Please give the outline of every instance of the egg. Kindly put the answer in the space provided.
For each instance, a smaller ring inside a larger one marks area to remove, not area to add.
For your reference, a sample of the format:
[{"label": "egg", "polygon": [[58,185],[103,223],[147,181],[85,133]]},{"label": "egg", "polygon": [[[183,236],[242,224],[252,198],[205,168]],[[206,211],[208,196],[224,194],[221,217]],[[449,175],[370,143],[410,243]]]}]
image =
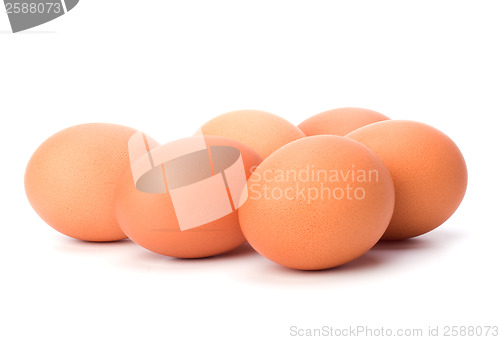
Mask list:
[{"label": "egg", "polygon": [[388,228],[381,239],[388,240],[401,240],[421,235],[435,229],[448,219],[456,210],[460,204],[465,194],[467,185],[467,168],[464,158],[456,144],[446,135],[440,131],[426,124],[410,121],[393,120],[375,123],[361,128],[350,133],[347,137],[362,143],[375,152],[386,165],[391,173],[395,187],[396,199],[394,213]]},{"label": "egg", "polygon": [[250,245],[258,252],[270,260],[290,268],[305,270],[317,270],[335,267],[346,263],[362,255],[374,245],[384,233],[392,216],[394,204],[394,187],[389,171],[375,153],[360,143],[343,137],[322,135],[303,138],[283,146],[263,161],[252,174],[248,181],[248,198],[239,211],[239,218],[242,230]]},{"label": "egg", "polygon": [[258,153],[263,159],[282,146],[292,141],[296,140],[305,136],[303,132],[293,124],[282,118],[276,115],[266,112],[254,110],[242,110],[226,113],[214,118],[203,125],[199,132],[205,135],[213,135],[231,138],[245,144]]},{"label": "egg", "polygon": [[128,139],[136,130],[125,126],[98,123],[74,126],[61,131],[47,139],[34,153],[28,163],[25,174],[25,191],[31,206],[44,221],[56,230],[66,235],[77,239],[89,241],[113,241],[127,238],[119,226],[114,215],[113,198],[117,181],[129,163],[128,148]]},{"label": "egg", "polygon": [[[217,136],[202,136],[208,150],[200,149],[196,152],[185,152],[199,141],[197,136],[169,143],[163,146],[147,150],[147,155],[142,158],[146,163],[142,166],[140,157],[131,165],[138,173],[154,176],[156,170],[160,170],[157,180],[150,178],[150,183],[144,183],[144,176],[135,176],[130,166],[119,180],[115,195],[115,211],[116,217],[124,233],[137,244],[155,253],[180,258],[202,258],[220,254],[236,248],[246,241],[241,231],[237,215],[238,207],[236,195],[232,195],[232,184],[242,174],[242,184],[246,186],[246,180],[252,171],[262,160],[258,154],[246,145],[228,138]],[[216,153],[216,147],[229,147],[229,151],[236,151],[241,157],[243,174],[235,173],[237,163],[228,167],[222,165],[217,160],[227,163],[234,154],[230,152]],[[163,157],[176,155],[171,161],[163,163]],[[159,159],[158,164],[152,167],[150,160],[156,164],[155,157]],[[232,196],[232,202],[227,201],[228,196]],[[210,164],[206,173],[205,164]],[[228,205],[225,213],[223,204]],[[216,174],[220,180],[217,186]],[[198,157],[206,156],[205,160]],[[140,184],[146,184],[140,189]]]},{"label": "egg", "polygon": [[372,110],[361,108],[346,107],[348,108],[339,108],[320,113],[309,118],[304,121],[298,126],[307,136],[320,135],[333,135],[344,136],[352,131],[369,124],[380,121],[388,120],[389,118],[382,114]]}]

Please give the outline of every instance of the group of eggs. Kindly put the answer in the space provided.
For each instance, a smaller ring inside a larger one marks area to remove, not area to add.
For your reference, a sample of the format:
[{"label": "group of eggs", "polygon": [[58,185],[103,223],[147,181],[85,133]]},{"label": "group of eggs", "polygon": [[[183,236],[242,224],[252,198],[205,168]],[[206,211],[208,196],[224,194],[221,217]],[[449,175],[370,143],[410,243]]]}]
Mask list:
[{"label": "group of eggs", "polygon": [[[265,112],[253,110],[235,111],[218,116],[204,124],[200,130],[207,146],[228,146],[239,150],[244,165],[248,197],[243,205],[221,218],[189,230],[180,230],[170,193],[149,193],[136,189],[130,164],[128,142],[136,130],[118,125],[97,123],[74,126],[59,132],[49,138],[35,151],[28,164],[25,175],[25,190],[32,207],[45,222],[61,233],[77,239],[99,242],[112,241],[129,238],[139,245],[156,253],[179,258],[197,258],[217,255],[236,248],[247,241],[258,253],[279,264],[295,269],[318,270],[339,266],[361,256],[381,240],[402,240],[429,232],[447,220],[459,206],[465,194],[467,183],[467,168],[461,152],[450,138],[433,127],[414,121],[393,120],[375,111],[358,108],[339,108],[312,116],[297,126],[278,116]],[[150,138],[151,150],[160,145]]]}]

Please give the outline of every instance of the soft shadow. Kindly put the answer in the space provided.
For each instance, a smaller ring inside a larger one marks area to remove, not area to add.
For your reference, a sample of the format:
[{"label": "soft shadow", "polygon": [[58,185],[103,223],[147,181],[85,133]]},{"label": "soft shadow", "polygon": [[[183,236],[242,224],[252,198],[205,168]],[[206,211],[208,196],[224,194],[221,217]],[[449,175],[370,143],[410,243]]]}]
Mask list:
[{"label": "soft shadow", "polygon": [[221,254],[208,257],[198,258],[170,258],[174,261],[185,262],[204,262],[225,261],[231,259],[235,259],[248,256],[252,254],[256,254],[255,250],[247,243],[245,243],[240,246],[230,251]]},{"label": "soft shadow", "polygon": [[321,270],[300,270],[284,267],[265,259],[252,267],[252,274],[248,273],[245,278],[257,284],[274,285],[281,287],[280,289],[292,288],[301,286],[308,287],[325,287],[330,288],[336,285],[341,285],[346,282],[363,285],[366,280],[358,280],[358,276],[365,276],[376,271],[385,264],[383,257],[373,253],[369,252],[356,259],[343,265],[333,268]]},{"label": "soft shadow", "polygon": [[410,239],[394,241],[379,241],[372,249],[372,251],[382,250],[395,251],[403,251],[423,249],[430,248],[434,247],[435,245],[433,241],[428,239],[423,239],[414,238]]},{"label": "soft shadow", "polygon": [[448,251],[450,247],[465,239],[467,235],[461,233],[455,230],[440,230],[415,238],[399,241],[382,241],[378,243],[369,251],[360,257],[350,262],[335,268],[315,271],[299,270],[284,267],[268,260],[254,251],[250,245],[246,243],[226,253],[210,257],[194,259],[179,259],[154,253],[135,244],[129,239],[111,242],[90,242],[73,239],[61,235],[53,247],[68,253],[88,255],[97,254],[99,258],[104,254],[109,254],[113,257],[112,261],[120,266],[137,270],[148,270],[184,272],[212,272],[215,268],[220,272],[229,274],[241,280],[253,282],[259,284],[284,285],[283,287],[293,287],[305,285],[323,286],[328,287],[346,282],[351,285],[364,285],[367,278],[371,280],[379,280],[395,273],[412,270],[416,267],[425,266],[443,251]]},{"label": "soft shadow", "polygon": [[176,258],[155,253],[136,245],[135,251],[131,252],[129,256],[121,262],[125,267],[142,268],[157,268],[161,270],[175,268],[176,271],[192,271],[194,268],[196,271],[205,270],[212,270],[216,266],[225,266],[228,264],[240,263],[245,261],[250,258],[259,256],[247,242],[245,244],[225,253],[209,257],[199,258]]},{"label": "soft shadow", "polygon": [[[343,265],[329,269],[315,271],[297,270],[284,267],[267,260],[262,260],[260,264],[252,267],[253,273],[247,278],[257,283],[272,284],[294,287],[302,285],[329,286],[346,282],[357,285],[363,285],[367,277],[371,280],[380,279],[399,271],[412,270],[412,266],[424,266],[430,261],[435,261],[435,256],[466,236],[455,231],[441,230],[441,231],[424,235],[416,238],[398,241],[380,241],[369,251],[360,257]],[[359,277],[366,278],[360,281]]]},{"label": "soft shadow", "polygon": [[280,272],[289,275],[294,275],[301,276],[305,275],[310,276],[324,276],[331,275],[334,273],[342,273],[352,271],[358,271],[370,269],[383,264],[383,260],[374,254],[369,252],[356,259],[345,264],[341,265],[337,267],[319,270],[299,270],[281,266],[276,264],[277,268],[273,270],[278,273]]},{"label": "soft shadow", "polygon": [[129,239],[126,239],[114,241],[104,242],[96,242],[80,240],[72,238],[66,237],[61,237],[54,246],[55,249],[76,253],[84,253],[91,252],[95,254],[96,250],[103,251],[107,251],[111,249],[118,249],[128,247],[130,247],[135,244]]},{"label": "soft shadow", "polygon": [[408,239],[387,241],[381,240],[372,248],[372,251],[407,251],[405,252],[418,251],[424,249],[435,249],[437,250],[450,245],[464,238],[464,235],[454,230],[436,230],[420,236]]}]

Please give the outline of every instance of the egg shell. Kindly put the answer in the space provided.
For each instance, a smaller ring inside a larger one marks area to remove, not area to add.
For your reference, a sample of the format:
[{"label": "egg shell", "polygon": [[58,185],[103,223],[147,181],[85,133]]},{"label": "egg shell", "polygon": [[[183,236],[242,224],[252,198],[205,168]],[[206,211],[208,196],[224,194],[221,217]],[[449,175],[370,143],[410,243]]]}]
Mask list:
[{"label": "egg shell", "polygon": [[[242,230],[250,245],[258,252],[267,258],[286,267],[305,270],[317,270],[335,267],[348,262],[360,256],[376,244],[385,231],[391,218],[394,204],[394,188],[389,172],[380,159],[370,150],[360,143],[339,136],[314,136],[301,139],[286,145],[272,154],[259,165],[248,180],[249,195],[248,199],[238,212]],[[364,199],[360,193],[354,198],[353,193],[365,191]],[[372,180],[368,181],[368,171],[372,171]],[[359,171],[364,172],[366,181],[363,181]],[[351,189],[350,200],[348,185]]]},{"label": "egg shell", "polygon": [[[169,193],[146,193],[136,189],[131,170],[127,169],[120,180],[115,195],[115,211],[118,222],[126,235],[137,244],[155,253],[180,258],[196,258],[207,257],[220,254],[236,248],[246,241],[241,231],[236,211],[214,221],[192,229],[181,231],[172,201]],[[225,137],[213,136],[204,136],[206,146],[231,146],[236,148],[240,151],[245,169],[246,177],[250,176],[251,170],[259,164],[262,160],[260,156],[246,145]]]},{"label": "egg shell", "polygon": [[214,135],[228,137],[247,145],[254,150],[264,159],[270,154],[282,146],[292,141],[296,140],[305,136],[303,132],[293,124],[278,116],[270,113],[256,110],[241,110],[231,112],[218,116],[206,123],[201,127],[200,132],[205,135]]},{"label": "egg shell", "polygon": [[27,166],[25,174],[25,190],[29,201],[33,208],[44,221],[59,232],[77,239],[89,241],[113,241],[122,239],[127,237],[121,230],[114,216],[113,198],[116,184],[124,170],[129,165],[128,148],[128,139],[136,130],[121,125],[93,123],[74,126],[61,131],[47,139],[34,153]]},{"label": "egg shell", "polygon": [[382,239],[387,240],[401,240],[421,235],[435,229],[447,220],[456,210],[460,204],[465,194],[467,185],[467,170],[465,160],[456,144],[446,135],[440,131],[426,124],[412,121],[391,120],[372,124],[361,128],[347,135],[348,138],[361,142],[375,152],[386,165],[391,173],[395,185],[396,199],[393,217],[387,230]]},{"label": "egg shell", "polygon": [[297,126],[308,136],[319,135],[334,135],[343,136],[363,126],[380,121],[389,120],[389,118],[378,112],[372,110],[361,108],[348,107],[346,108],[339,108],[320,113],[307,119]]}]

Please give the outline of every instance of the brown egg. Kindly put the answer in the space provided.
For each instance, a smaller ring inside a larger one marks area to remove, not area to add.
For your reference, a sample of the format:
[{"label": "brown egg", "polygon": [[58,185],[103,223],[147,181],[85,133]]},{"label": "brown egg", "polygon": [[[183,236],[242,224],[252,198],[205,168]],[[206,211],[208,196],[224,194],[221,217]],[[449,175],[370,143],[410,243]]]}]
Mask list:
[{"label": "brown egg", "polygon": [[292,268],[306,270],[316,270],[329,268],[341,265],[358,257],[370,249],[384,233],[391,218],[394,205],[394,187],[389,171],[375,153],[360,143],[339,136],[315,136],[304,138],[286,145],[272,154],[259,165],[248,180],[249,195],[247,200],[238,212],[242,230],[250,245],[262,255],[279,264]]},{"label": "brown egg", "polygon": [[273,114],[261,111],[253,110],[243,110],[226,113],[211,120],[202,126],[200,130],[203,135],[216,135],[231,138],[247,145],[258,153],[263,159],[282,146],[290,142],[305,136],[301,130],[289,122],[282,118]]},{"label": "brown egg", "polygon": [[124,170],[129,165],[128,148],[128,139],[136,130],[124,126],[108,124],[85,124],[68,128],[55,134],[45,141],[35,152],[28,163],[25,175],[25,190],[32,207],[45,222],[58,231],[73,238],[89,241],[113,241],[122,239],[127,237],[121,230],[114,216],[113,199],[116,184]]},{"label": "brown egg", "polygon": [[442,132],[430,126],[418,122],[394,120],[376,123],[361,128],[347,135],[347,137],[362,143],[375,152],[386,165],[391,173],[395,185],[396,199],[394,213],[390,224],[382,239],[389,240],[398,240],[414,237],[429,232],[442,224],[455,212],[464,197],[467,185],[467,168],[461,152],[452,140]]},{"label": "brown egg", "polygon": [[307,136],[320,135],[334,135],[343,136],[363,126],[380,121],[389,120],[389,118],[382,114],[372,110],[361,108],[355,108],[349,107],[347,108],[339,108],[320,113],[307,119],[298,126]]},{"label": "brown egg", "polygon": [[[185,162],[181,174],[183,185],[175,185],[167,178],[168,168],[163,166],[154,168],[163,171],[165,175],[159,177],[160,185],[155,187],[148,186],[149,193],[137,189],[132,171],[128,169],[118,183],[115,198],[115,210],[117,219],[122,229],[129,238],[139,245],[155,253],[181,258],[198,258],[211,256],[223,253],[233,249],[244,243],[245,239],[241,231],[237,215],[236,202],[233,200],[229,208],[231,212],[217,219],[204,224],[194,226],[184,229],[182,223],[186,220],[199,219],[211,214],[221,207],[214,204],[210,210],[200,197],[206,197],[210,200],[217,201],[218,197],[215,192],[208,191],[199,185],[213,178],[213,173],[200,177],[193,167],[187,167]],[[211,149],[215,146],[228,146],[234,148],[240,152],[244,171],[242,179],[244,185],[251,172],[252,168],[258,165],[262,160],[260,156],[246,145],[225,137],[211,136],[204,136],[205,144]],[[178,202],[173,186],[182,190],[186,189],[193,194],[183,195],[183,204],[179,207],[174,204]],[[165,146],[176,144],[174,149],[169,149],[170,153],[179,153],[186,145],[175,141]],[[183,154],[174,160],[177,162],[193,160],[193,154]],[[212,164],[212,171],[218,172],[225,169],[217,169],[213,149],[209,160]],[[164,151],[165,145],[150,151],[154,158],[155,151]],[[230,175],[226,170],[225,180],[227,184],[230,179]],[[201,137],[192,137],[179,142],[186,142]],[[230,191],[230,185],[226,194],[226,188],[222,185],[226,198]],[[169,188],[161,193],[162,185]],[[144,159],[149,162],[148,157]]]}]

